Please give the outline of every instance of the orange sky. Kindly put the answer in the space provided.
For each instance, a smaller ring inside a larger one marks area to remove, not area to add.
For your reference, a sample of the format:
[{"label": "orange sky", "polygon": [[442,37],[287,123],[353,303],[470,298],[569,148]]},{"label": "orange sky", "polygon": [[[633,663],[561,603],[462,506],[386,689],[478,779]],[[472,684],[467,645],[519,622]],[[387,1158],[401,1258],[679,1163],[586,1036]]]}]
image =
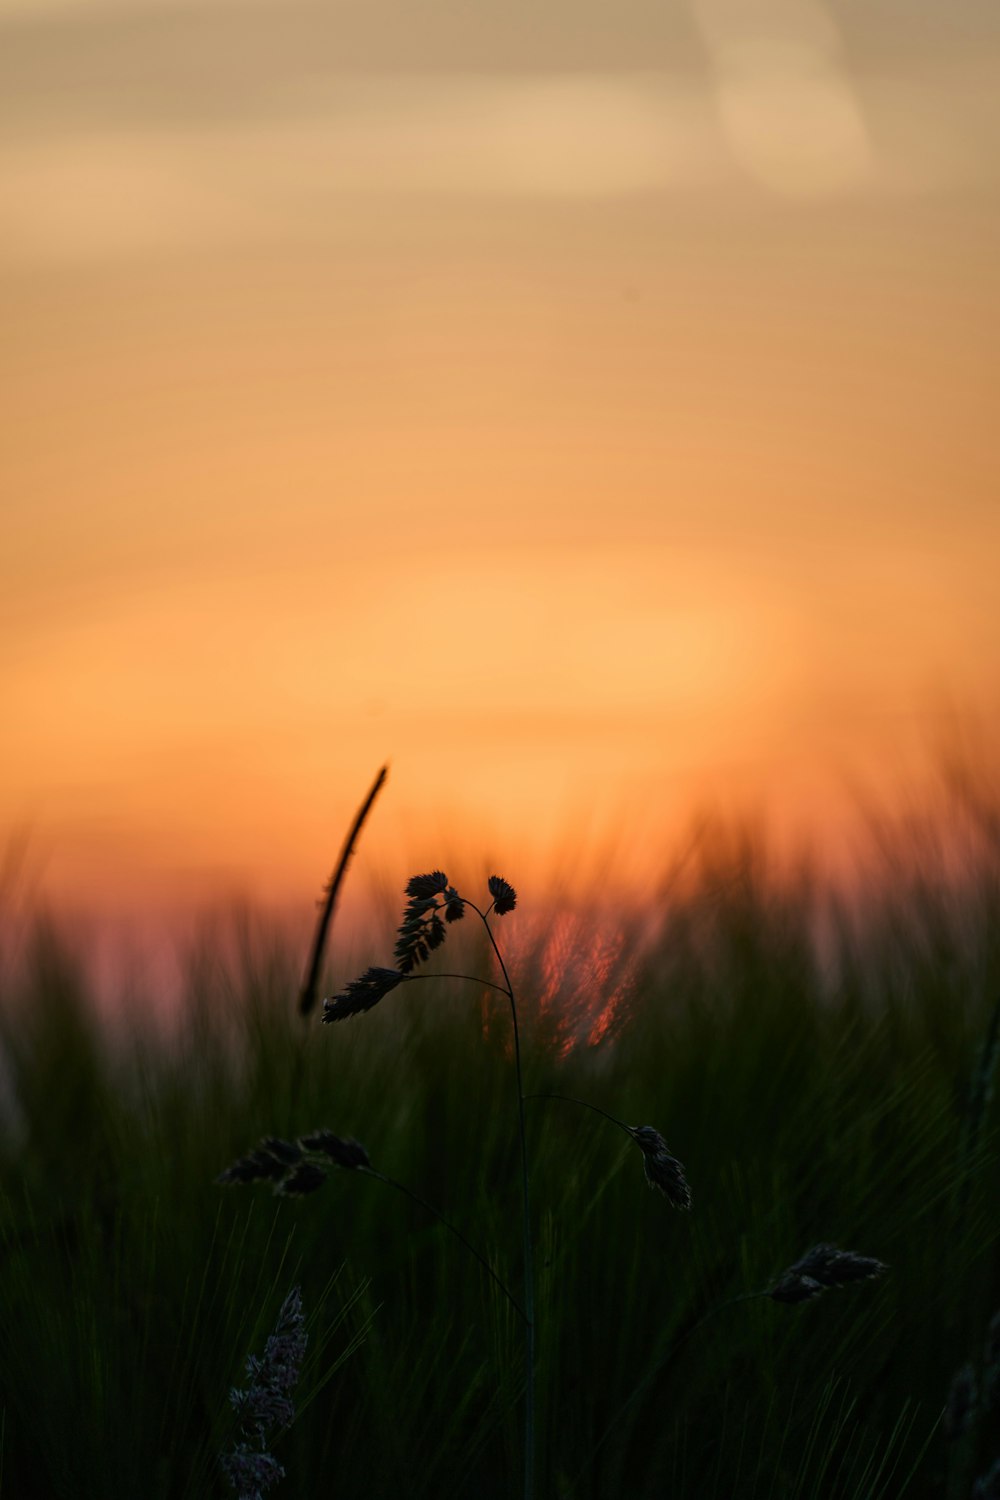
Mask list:
[{"label": "orange sky", "polygon": [[272,900],[315,890],[375,769],[390,757],[393,774],[365,848],[394,881],[445,852],[532,875],[626,827],[618,874],[655,866],[699,803],[759,799],[792,826],[828,831],[839,788],[855,774],[890,789],[969,716],[992,736],[1000,713],[1000,475],[995,412],[1000,340],[1000,11],[983,0],[839,0],[624,0],[316,3],[297,0],[0,0],[0,308],[3,336],[3,547],[0,553],[0,841],[26,828],[45,890],[96,908],[246,890]]}]

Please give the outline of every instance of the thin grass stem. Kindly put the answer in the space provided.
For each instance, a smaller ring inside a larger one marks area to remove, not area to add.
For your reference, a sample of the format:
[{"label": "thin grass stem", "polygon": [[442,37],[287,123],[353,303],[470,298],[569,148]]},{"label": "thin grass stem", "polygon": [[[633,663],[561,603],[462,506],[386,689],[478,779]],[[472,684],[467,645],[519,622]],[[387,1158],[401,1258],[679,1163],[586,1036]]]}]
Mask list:
[{"label": "thin grass stem", "polygon": [[489,988],[508,997],[510,993],[504,986],[466,974],[437,971],[433,973],[410,974],[403,977],[403,982],[408,983],[445,978],[463,980]]},{"label": "thin grass stem", "polygon": [[473,902],[466,902],[481,918],[502,973],[511,1010],[514,1044],[521,1157],[523,1225],[524,1300],[526,1319],[526,1356],[524,1464],[524,1500],[534,1500],[535,1437],[535,1359],[536,1339],[533,1256],[530,1207],[530,1180],[526,1137],[525,1102],[516,1000],[508,972],[486,915]]},{"label": "thin grass stem", "polygon": [[573,1103],[589,1110],[601,1116],[612,1123],[634,1138],[634,1129],[607,1111],[589,1102],[576,1097],[554,1092],[534,1092],[525,1096],[526,1099],[539,1099],[560,1100]]},{"label": "thin grass stem", "polygon": [[323,904],[315,930],[313,944],[299,999],[299,1013],[305,1017],[312,1012],[317,999],[320,973],[327,937],[338,893],[361,830],[388,775],[388,765],[383,765],[378,773],[364,801],[358,811],[342,847],[338,863],[326,888]]},{"label": "thin grass stem", "polygon": [[487,1273],[522,1320],[527,1323],[527,1313],[485,1258],[457,1227],[439,1210],[421,1195],[401,1182],[372,1167],[358,1167],[357,1171],[366,1176],[374,1178],[393,1187],[431,1214],[457,1239]]}]

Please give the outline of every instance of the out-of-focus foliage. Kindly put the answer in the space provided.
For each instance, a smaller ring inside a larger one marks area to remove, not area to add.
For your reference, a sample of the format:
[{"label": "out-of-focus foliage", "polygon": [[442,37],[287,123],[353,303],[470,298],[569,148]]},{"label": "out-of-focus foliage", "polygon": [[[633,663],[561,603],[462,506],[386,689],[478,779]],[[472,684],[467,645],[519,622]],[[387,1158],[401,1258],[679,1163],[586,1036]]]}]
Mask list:
[{"label": "out-of-focus foliage", "polygon": [[[581,1095],[630,1120],[655,1120],[687,1169],[695,1208],[680,1215],[644,1186],[620,1131],[554,1100],[528,1102],[539,1277],[540,1493],[591,1500],[612,1496],[934,1497],[961,1471],[970,1485],[994,1463],[987,1424],[949,1444],[939,1426],[952,1376],[980,1347],[1000,1302],[1000,1164],[993,1078],[1000,975],[1000,851],[987,825],[962,855],[928,838],[887,838],[882,873],[850,907],[807,875],[777,880],[749,841],[706,841],[698,865],[661,895],[656,923],[616,912],[628,974],[602,972],[593,983],[616,989],[613,1025],[570,1025],[578,995],[553,989],[552,921],[531,929],[525,896],[501,934],[525,1016],[527,1089]],[[310,1130],[363,1139],[373,1161],[442,1209],[519,1290],[517,1135],[502,997],[455,981],[400,985],[359,1027],[322,1027],[295,1014],[301,955],[260,923],[235,946],[223,926],[192,955],[175,1025],[109,1023],[58,925],[38,924],[29,954],[4,976],[1,1076],[0,1300],[4,1486],[21,1500],[222,1495],[218,1456],[233,1441],[226,1395],[295,1280],[311,1319],[296,1422],[276,1451],[289,1495],[499,1500],[518,1495],[521,1327],[493,1283],[436,1221],[362,1172],[333,1172],[322,1193],[288,1197],[216,1185],[218,1174],[263,1136],[292,1142]],[[846,1245],[891,1267],[881,1280],[791,1306],[765,1299],[733,1305],[684,1342],[587,1463],[596,1439],[679,1333],[715,1304],[770,1283],[810,1245]],[[463,923],[448,961],[493,976]],[[371,956],[336,954],[330,991]]]}]

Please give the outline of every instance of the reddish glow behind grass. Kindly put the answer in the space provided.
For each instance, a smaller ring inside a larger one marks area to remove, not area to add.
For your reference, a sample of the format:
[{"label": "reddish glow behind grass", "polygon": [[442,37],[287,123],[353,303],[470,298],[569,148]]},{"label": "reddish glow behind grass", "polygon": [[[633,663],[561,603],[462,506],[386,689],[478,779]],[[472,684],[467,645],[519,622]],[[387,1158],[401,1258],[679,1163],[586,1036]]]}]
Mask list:
[{"label": "reddish glow behind grass", "polygon": [[[887,894],[933,879],[961,905],[961,892],[1000,846],[1000,796],[986,762],[956,753],[933,773],[905,783],[893,802],[841,786],[826,804],[793,797],[758,805],[756,817],[742,816],[736,797],[702,817],[683,821],[680,808],[623,813],[608,826],[581,823],[551,844],[537,833],[515,849],[516,824],[504,829],[496,816],[414,824],[397,806],[398,777],[367,824],[338,905],[324,971],[334,988],[356,976],[370,962],[392,965],[392,949],[383,939],[400,903],[401,871],[444,865],[467,888],[483,880],[485,868],[517,868],[525,905],[507,939],[529,1031],[557,1056],[610,1044],[629,1017],[633,988],[651,946],[676,914],[730,895],[735,882],[749,881],[771,901],[806,902],[811,940],[821,956],[837,952],[836,922],[859,920]],[[287,964],[292,1006],[313,935],[317,896],[354,805],[321,843],[314,828],[303,842],[314,850],[308,869],[277,862],[262,877],[253,865],[230,880],[188,879],[138,863],[131,883],[102,883],[100,866],[75,869],[76,883],[64,884],[67,866],[47,870],[30,838],[4,883],[2,960],[14,966],[26,955],[32,918],[43,908],[55,913],[60,933],[70,936],[106,1010],[170,1021],[198,955],[218,955],[249,973],[261,962]],[[505,1046],[503,1018],[494,1029],[494,1004],[488,993],[483,998],[483,1029]],[[483,838],[472,858],[468,850],[481,829]]]}]

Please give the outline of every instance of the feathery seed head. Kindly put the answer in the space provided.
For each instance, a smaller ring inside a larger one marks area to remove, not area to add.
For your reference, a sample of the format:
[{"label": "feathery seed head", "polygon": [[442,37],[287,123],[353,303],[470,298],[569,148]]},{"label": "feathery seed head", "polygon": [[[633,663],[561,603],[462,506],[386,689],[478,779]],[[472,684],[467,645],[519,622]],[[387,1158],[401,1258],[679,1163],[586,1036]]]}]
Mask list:
[{"label": "feathery seed head", "polygon": [[408,899],[401,924],[398,931],[394,954],[399,972],[405,976],[445,942],[446,929],[439,913],[443,909],[447,921],[451,922],[463,916],[464,908],[459,897],[443,872],[435,871],[429,874],[412,877],[405,888]]},{"label": "feathery seed head", "polygon": [[442,871],[435,871],[430,873],[411,877],[406,886],[407,897],[429,899],[446,892],[448,888],[448,878]]},{"label": "feathery seed head", "polygon": [[820,1282],[805,1274],[785,1272],[767,1293],[771,1299],[784,1304],[791,1305],[810,1300],[823,1292],[824,1288]]},{"label": "feathery seed head", "polygon": [[488,881],[488,887],[493,899],[493,908],[496,915],[501,916],[514,910],[516,905],[516,893],[514,889],[506,880],[499,876],[491,875]]},{"label": "feathery seed head", "polygon": [[288,1166],[269,1151],[258,1149],[239,1159],[216,1177],[216,1183],[227,1185],[235,1183],[244,1183],[256,1180],[277,1180],[284,1176]]},{"label": "feathery seed head", "polygon": [[322,1021],[329,1024],[370,1010],[393,989],[403,982],[404,976],[399,970],[380,967],[370,967],[357,979],[351,981],[343,992],[324,1001]]},{"label": "feathery seed head", "polygon": [[299,1144],[304,1150],[325,1153],[335,1165],[350,1170],[371,1167],[371,1162],[365,1149],[357,1140],[340,1138],[325,1127],[299,1138]]},{"label": "feathery seed head", "polygon": [[296,1286],[290,1291],[282,1305],[274,1330],[267,1340],[263,1363],[271,1384],[283,1391],[289,1390],[296,1382],[307,1344],[302,1307],[301,1287]]},{"label": "feathery seed head", "polygon": [[[230,1391],[230,1402],[241,1421],[262,1435],[269,1426],[280,1429],[289,1425],[294,1419],[294,1406],[290,1399],[277,1389],[263,1383],[243,1389],[238,1388]],[[252,1383],[256,1381],[264,1362],[251,1356],[247,1363],[247,1373]]]},{"label": "feathery seed head", "polygon": [[427,947],[432,951],[444,943],[446,935],[446,927],[436,912],[430,916],[426,937]]},{"label": "feathery seed head", "polygon": [[773,1300],[788,1304],[793,1304],[813,1299],[827,1289],[878,1277],[887,1269],[884,1263],[872,1257],[861,1256],[849,1251],[843,1251],[831,1244],[822,1243],[813,1247],[781,1274],[766,1294]]},{"label": "feathery seed head", "polygon": [[849,1251],[842,1251],[834,1245],[823,1243],[813,1247],[791,1268],[814,1278],[825,1287],[835,1287],[879,1276],[886,1268],[883,1263],[871,1257],[861,1256]]},{"label": "feathery seed head", "polygon": [[285,1476],[285,1470],[269,1453],[252,1450],[246,1443],[237,1443],[231,1452],[222,1458],[223,1470],[230,1484],[238,1493],[238,1500],[261,1500],[264,1493]]},{"label": "feathery seed head", "polygon": [[302,1156],[301,1149],[295,1144],[276,1137],[264,1137],[260,1143],[261,1149],[288,1166],[294,1165],[300,1161]]},{"label": "feathery seed head", "polygon": [[238,1418],[239,1436],[232,1449],[221,1460],[224,1473],[241,1500],[262,1500],[264,1492],[284,1476],[284,1469],[267,1450],[269,1438],[288,1427],[294,1419],[295,1411],[290,1394],[298,1381],[307,1343],[299,1288],[295,1287],[285,1299],[273,1332],[267,1340],[263,1356],[249,1355],[245,1364],[248,1385],[231,1390],[229,1399]]},{"label": "feathery seed head", "polygon": [[643,1154],[645,1175],[650,1186],[660,1191],[676,1209],[689,1210],[693,1201],[682,1163],[670,1153],[664,1138],[653,1126],[627,1127]]},{"label": "feathery seed head", "polygon": [[284,1196],[301,1196],[317,1190],[324,1185],[327,1175],[323,1168],[304,1160],[291,1170],[275,1188],[275,1192]]}]

